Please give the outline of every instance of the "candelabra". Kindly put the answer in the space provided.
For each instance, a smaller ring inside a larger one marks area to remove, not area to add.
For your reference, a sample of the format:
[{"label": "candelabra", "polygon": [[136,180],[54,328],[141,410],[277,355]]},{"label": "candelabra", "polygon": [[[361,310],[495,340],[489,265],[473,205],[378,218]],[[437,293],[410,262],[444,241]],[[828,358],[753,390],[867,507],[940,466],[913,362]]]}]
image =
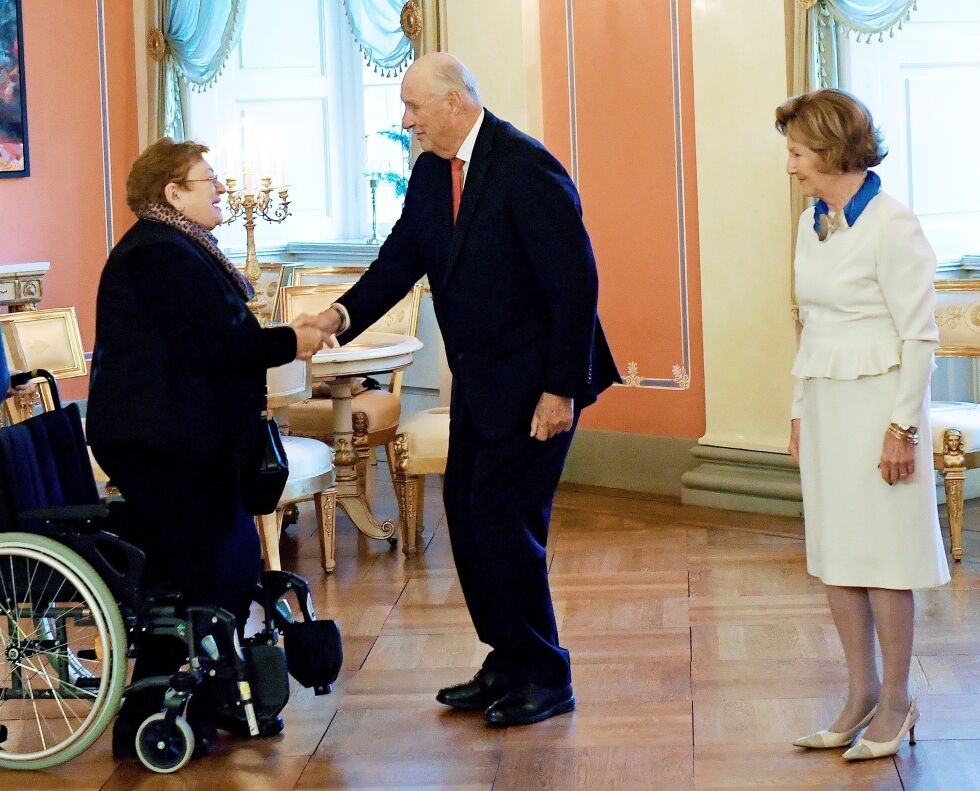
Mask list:
[{"label": "candelabra", "polygon": [[256,216],[277,224],[283,222],[289,215],[288,187],[284,184],[277,190],[279,201],[274,207],[272,177],[260,177],[261,188],[256,191],[251,187],[251,171],[245,170],[245,187],[237,188],[237,179],[231,176],[226,179],[227,193],[226,197],[230,213],[224,224],[232,224],[238,217],[243,217],[246,233],[247,252],[244,273],[255,290],[255,297],[247,304],[254,314],[259,315],[266,302],[259,292],[257,286],[261,271],[257,256],[254,236],[255,220]]}]

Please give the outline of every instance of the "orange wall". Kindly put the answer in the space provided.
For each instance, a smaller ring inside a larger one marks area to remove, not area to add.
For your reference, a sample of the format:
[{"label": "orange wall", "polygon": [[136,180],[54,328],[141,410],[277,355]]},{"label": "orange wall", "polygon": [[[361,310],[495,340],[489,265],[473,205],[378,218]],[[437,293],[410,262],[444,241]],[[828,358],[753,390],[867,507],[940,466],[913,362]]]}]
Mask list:
[{"label": "orange wall", "polygon": [[[614,387],[583,415],[582,427],[644,434],[696,438],[704,433],[705,421],[699,273],[690,3],[677,0],[681,135],[675,135],[673,45],[670,0],[573,0],[574,66],[579,186],[587,225],[596,251],[600,276],[600,315],[623,376],[632,362],[641,378],[665,381],[660,387]],[[572,158],[566,0],[540,0],[544,141],[571,171]],[[679,143],[683,152],[683,183],[685,191],[686,296],[682,298],[676,160]],[[689,387],[673,387],[673,367],[683,363],[682,333],[685,305],[689,330]]]},{"label": "orange wall", "polygon": [[[0,240],[0,263],[51,261],[51,270],[44,280],[44,298],[40,307],[76,306],[85,350],[91,351],[94,341],[95,299],[99,277],[107,252],[97,0],[23,0],[25,73],[31,175],[26,178],[0,180]],[[125,205],[125,180],[129,166],[138,153],[132,0],[104,0],[114,242],[134,220]],[[76,398],[86,395],[86,379],[64,380],[59,384],[63,397]]]}]

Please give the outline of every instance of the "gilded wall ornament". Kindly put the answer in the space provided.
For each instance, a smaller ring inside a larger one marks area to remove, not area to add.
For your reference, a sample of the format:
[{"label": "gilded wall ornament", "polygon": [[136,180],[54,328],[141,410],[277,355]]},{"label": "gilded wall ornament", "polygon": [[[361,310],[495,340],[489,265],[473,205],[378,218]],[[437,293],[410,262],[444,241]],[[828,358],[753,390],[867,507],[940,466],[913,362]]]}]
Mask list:
[{"label": "gilded wall ornament", "polygon": [[818,0],[798,0],[798,4],[803,11],[807,11],[817,5]]},{"label": "gilded wall ornament", "polygon": [[158,28],[152,28],[147,35],[147,48],[150,55],[155,61],[161,61],[164,57],[166,53],[166,42],[162,31]]},{"label": "gilded wall ornament", "polygon": [[638,365],[635,361],[630,361],[627,366],[627,374],[623,379],[623,385],[629,387],[641,387],[642,379],[638,372]]},{"label": "gilded wall ornament", "polygon": [[422,31],[422,13],[421,8],[417,0],[409,0],[403,6],[400,17],[401,25],[403,31],[407,38],[414,40],[418,38]]},{"label": "gilded wall ornament", "polygon": [[672,368],[672,375],[674,382],[678,385],[680,389],[689,389],[690,385],[690,375],[682,365],[674,365]]}]

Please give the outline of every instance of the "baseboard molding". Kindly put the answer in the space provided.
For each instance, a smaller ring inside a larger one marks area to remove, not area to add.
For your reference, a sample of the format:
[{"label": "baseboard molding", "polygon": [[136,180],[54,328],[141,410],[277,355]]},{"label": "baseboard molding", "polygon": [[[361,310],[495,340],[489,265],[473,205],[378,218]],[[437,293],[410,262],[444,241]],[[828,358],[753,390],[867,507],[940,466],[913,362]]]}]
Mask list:
[{"label": "baseboard molding", "polygon": [[798,470],[788,455],[783,454],[699,445],[692,449],[692,456],[699,462],[696,467],[682,476],[681,500],[683,504],[792,517],[802,516],[802,498]]},{"label": "baseboard molding", "polygon": [[585,429],[578,429],[574,437],[562,478],[562,482],[674,497],[681,496],[681,475],[694,467],[697,462],[691,455],[696,440]]}]

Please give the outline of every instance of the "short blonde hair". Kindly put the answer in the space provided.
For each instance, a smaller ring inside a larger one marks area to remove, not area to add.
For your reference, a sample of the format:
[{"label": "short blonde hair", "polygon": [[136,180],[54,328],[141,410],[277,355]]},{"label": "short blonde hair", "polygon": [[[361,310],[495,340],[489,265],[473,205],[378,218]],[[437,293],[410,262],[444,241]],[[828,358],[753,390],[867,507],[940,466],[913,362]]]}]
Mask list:
[{"label": "short blonde hair", "polygon": [[205,145],[192,141],[175,142],[172,138],[163,137],[145,149],[134,162],[127,179],[127,204],[137,214],[150,203],[168,204],[165,194],[167,184],[184,180],[196,160],[210,149]]},{"label": "short blonde hair", "polygon": [[826,88],[789,98],[776,109],[776,129],[783,135],[791,134],[802,143],[822,157],[827,171],[853,172],[865,170],[879,164],[887,154],[880,130],[875,126],[871,113],[861,101],[849,93],[838,89]]}]

